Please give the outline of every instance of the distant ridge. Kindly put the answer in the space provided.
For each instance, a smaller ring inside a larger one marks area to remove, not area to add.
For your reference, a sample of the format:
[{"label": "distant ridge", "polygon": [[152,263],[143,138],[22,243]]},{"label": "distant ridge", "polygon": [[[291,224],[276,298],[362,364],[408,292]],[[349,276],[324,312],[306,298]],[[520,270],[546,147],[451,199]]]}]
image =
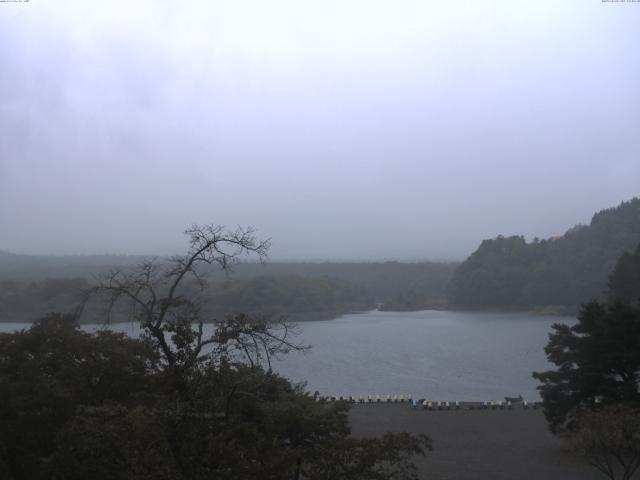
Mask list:
[{"label": "distant ridge", "polygon": [[491,240],[484,240],[475,252],[456,269],[447,287],[447,296],[449,307],[456,308],[541,309],[566,313],[574,311],[580,304],[590,299],[603,299],[606,293],[608,277],[622,253],[634,251],[640,242],[640,198],[634,198],[615,207],[602,210],[594,215],[589,225],[578,225],[571,228],[562,236],[528,242],[522,236],[498,237]]}]

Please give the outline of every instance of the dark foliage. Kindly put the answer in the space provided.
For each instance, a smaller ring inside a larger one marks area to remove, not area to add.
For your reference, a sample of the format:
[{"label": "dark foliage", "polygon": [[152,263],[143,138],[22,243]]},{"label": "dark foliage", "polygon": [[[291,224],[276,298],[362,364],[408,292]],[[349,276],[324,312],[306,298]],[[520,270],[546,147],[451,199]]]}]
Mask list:
[{"label": "dark foliage", "polygon": [[485,240],[473,254],[457,268],[448,287],[449,305],[466,308],[531,308],[549,306],[561,306],[575,309],[587,299],[603,299],[606,288],[605,280],[622,253],[635,249],[640,242],[640,199],[635,198],[614,208],[597,212],[588,226],[575,226],[562,236],[528,243],[522,236],[505,237],[500,236],[493,240]]},{"label": "dark foliage", "polygon": [[0,321],[31,321],[53,311],[60,312],[72,311],[78,304],[82,297],[82,292],[90,286],[88,280],[84,278],[46,278],[39,281],[0,280]]},{"label": "dark foliage", "polygon": [[[410,457],[423,453],[431,448],[428,438],[405,435],[389,435],[380,439],[357,440],[349,437],[346,403],[323,404],[282,378],[256,365],[230,362],[231,356],[216,354],[189,371],[182,371],[185,388],[181,391],[169,387],[175,374],[154,350],[150,350],[147,342],[108,332],[86,333],[68,316],[53,315],[35,323],[30,330],[0,336],[0,391],[3,401],[0,408],[0,459],[5,477],[17,480],[53,478],[60,479],[280,479],[313,478],[343,479],[416,478]],[[227,332],[219,336],[217,346],[234,343],[239,335]],[[227,329],[236,325],[236,320],[229,319]]]},{"label": "dark foliage", "polygon": [[344,280],[323,276],[305,277],[297,275],[264,275],[245,279],[216,283],[208,293],[204,308],[210,312],[210,316],[222,316],[239,312],[281,315],[296,319],[330,318],[345,313],[372,309],[375,305],[373,298],[365,288]]},{"label": "dark foliage", "polygon": [[[330,318],[346,313],[373,309],[375,305],[373,298],[364,287],[356,285],[344,280],[326,277],[306,277],[294,275],[264,275],[245,279],[211,282],[203,291],[197,282],[185,282],[183,293],[197,291],[202,300],[201,313],[206,319],[223,318],[227,315],[242,312],[287,316],[294,320],[308,320]],[[85,278],[48,278],[38,282],[21,282],[10,280],[0,281],[0,321],[29,321],[52,311],[72,311],[82,299],[82,292],[91,286]],[[101,310],[94,309],[83,314],[83,321],[102,321]],[[112,312],[112,321],[125,321],[129,311],[124,308]]]},{"label": "dark foliage", "polygon": [[534,373],[534,377],[543,383],[539,388],[543,400],[545,414],[553,433],[575,430],[580,413],[586,410],[595,410],[607,405],[640,406],[640,394],[638,390],[640,379],[640,309],[618,303],[609,306],[594,302],[584,305],[574,326],[555,324],[545,351],[549,360],[557,366],[557,370]]},{"label": "dark foliage", "polygon": [[407,433],[393,434],[388,433],[381,438],[361,439],[343,438],[331,444],[328,449],[315,456],[309,468],[304,470],[304,478],[311,480],[336,479],[353,480],[365,479],[370,480],[385,480],[399,478],[417,478],[415,466],[411,462],[411,456],[424,454],[424,451],[431,448],[430,439],[425,436],[414,436]]},{"label": "dark foliage", "polygon": [[588,412],[610,406],[640,407],[640,312],[636,294],[640,294],[634,284],[640,274],[638,269],[639,247],[634,254],[623,254],[609,278],[609,302],[605,304],[593,301],[582,306],[576,325],[555,324],[545,351],[549,360],[557,366],[557,370],[533,374],[542,384],[539,389],[543,398],[545,414],[554,433],[570,432],[579,427],[579,420]]},{"label": "dark foliage", "polygon": [[609,278],[608,286],[609,288],[609,303],[619,302],[636,306],[640,306],[640,243],[633,254],[628,252],[622,255]]},{"label": "dark foliage", "polygon": [[77,405],[100,405],[106,402],[130,403],[136,402],[151,391],[150,378],[156,367],[158,356],[146,343],[112,332],[102,331],[92,335],[80,330],[73,317],[53,314],[46,318],[35,322],[29,330],[8,334],[0,334],[0,443],[0,451],[4,456],[3,461],[14,478],[37,478],[51,460],[55,445],[55,433],[74,416]]},{"label": "dark foliage", "polygon": [[244,254],[264,255],[268,244],[255,240],[250,229],[228,232],[221,227],[196,225],[186,232],[191,239],[188,254],[163,261],[147,261],[128,271],[113,270],[86,293],[84,305],[95,298],[107,302],[107,312],[123,303],[129,306],[129,315],[146,332],[139,341],[105,331],[92,334],[81,331],[74,317],[55,314],[35,323],[29,331],[0,335],[0,465],[9,479],[154,479],[179,480],[220,479],[237,480],[318,478],[329,479],[416,479],[411,457],[432,448],[428,437],[402,434],[367,440],[350,439],[347,418],[348,405],[343,402],[324,404],[271,371],[270,358],[305,348],[293,342],[291,326],[257,321],[244,314],[230,316],[218,323],[211,337],[204,334],[198,294],[192,283],[207,287],[200,266],[216,264],[225,270]]}]

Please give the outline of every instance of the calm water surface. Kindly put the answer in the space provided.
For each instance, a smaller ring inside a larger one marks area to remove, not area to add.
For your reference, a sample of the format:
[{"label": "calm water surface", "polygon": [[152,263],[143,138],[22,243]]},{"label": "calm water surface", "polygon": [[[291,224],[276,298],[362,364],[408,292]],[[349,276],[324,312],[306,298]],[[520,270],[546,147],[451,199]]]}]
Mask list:
[{"label": "calm water surface", "polygon": [[[553,322],[573,323],[573,319],[520,313],[505,314],[449,311],[391,312],[371,312],[346,315],[334,320],[299,323],[300,341],[313,347],[310,352],[289,354],[276,362],[274,368],[294,382],[307,381],[307,389],[326,395],[369,395],[404,394],[440,400],[488,400],[521,394],[528,399],[537,400],[536,382],[531,376],[531,371],[549,369],[543,350]],[[136,336],[139,330],[132,324],[119,324],[110,327]],[[22,323],[0,323],[0,330],[8,331],[27,327]],[[101,328],[91,324],[88,329]]]}]

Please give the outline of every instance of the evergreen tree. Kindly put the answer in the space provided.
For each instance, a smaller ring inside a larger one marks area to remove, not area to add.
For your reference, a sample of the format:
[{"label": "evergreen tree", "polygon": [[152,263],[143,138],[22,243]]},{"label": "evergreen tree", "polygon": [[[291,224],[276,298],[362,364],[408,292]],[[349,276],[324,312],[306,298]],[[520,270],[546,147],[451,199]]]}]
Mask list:
[{"label": "evergreen tree", "polygon": [[625,253],[619,260],[609,278],[608,286],[609,288],[609,300],[611,303],[618,302],[640,306],[640,243],[634,253]]},{"label": "evergreen tree", "polygon": [[543,383],[538,388],[543,399],[545,415],[553,432],[558,433],[572,430],[577,426],[579,414],[585,410],[594,410],[607,405],[640,406],[640,394],[638,390],[640,379],[640,309],[619,303],[609,306],[594,301],[583,306],[575,325],[555,324],[545,351],[549,360],[557,366],[556,370],[533,373],[534,377]]}]

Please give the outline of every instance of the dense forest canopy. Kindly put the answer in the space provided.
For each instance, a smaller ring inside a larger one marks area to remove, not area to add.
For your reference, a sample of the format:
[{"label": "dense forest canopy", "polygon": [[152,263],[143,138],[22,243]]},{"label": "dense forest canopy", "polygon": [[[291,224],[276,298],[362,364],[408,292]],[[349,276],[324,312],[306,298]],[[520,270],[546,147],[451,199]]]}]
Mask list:
[{"label": "dense forest canopy", "polygon": [[[205,293],[203,313],[209,319],[222,318],[227,314],[241,311],[286,316],[295,321],[332,318],[345,313],[374,309],[379,303],[398,310],[423,308],[443,305],[446,285],[457,264],[424,262],[416,263],[383,262],[359,263],[307,262],[291,263],[279,262],[270,263],[247,262],[236,265],[228,277],[213,269],[206,272],[210,281]],[[82,292],[88,288],[96,277],[116,268],[126,271],[144,259],[137,256],[73,256],[65,257],[16,255],[0,251],[0,321],[30,321],[52,311],[71,311],[77,306]],[[95,320],[100,312],[88,312],[83,321]]]},{"label": "dense forest canopy", "polygon": [[559,306],[572,310],[585,301],[591,299],[603,299],[607,288],[606,280],[622,253],[633,251],[640,242],[640,198],[635,198],[616,207],[600,211],[594,215],[589,225],[579,225],[569,229],[563,236],[528,242],[522,236],[498,237],[492,240],[484,240],[476,251],[457,268],[448,286],[447,295],[450,306],[462,308],[532,308],[550,306]]},{"label": "dense forest canopy", "polygon": [[608,286],[609,288],[608,292],[609,302],[612,303],[619,302],[631,305],[640,306],[640,244],[633,253],[627,252],[620,258],[609,278]]},{"label": "dense forest canopy", "polygon": [[[201,314],[209,321],[223,318],[227,315],[240,312],[259,313],[264,316],[285,316],[292,320],[307,320],[329,318],[345,313],[372,309],[376,305],[372,297],[364,288],[339,279],[324,277],[306,277],[291,275],[265,275],[256,277],[213,282],[207,285],[202,295]],[[11,280],[0,281],[0,321],[30,321],[50,311],[74,311],[81,301],[83,292],[92,285],[86,278],[48,278],[37,282],[19,282]],[[86,309],[83,322],[100,321],[101,312],[97,309]],[[128,312],[125,307],[112,313],[111,321],[126,321]],[[187,284],[182,290],[188,295],[199,288],[196,284]]]}]

